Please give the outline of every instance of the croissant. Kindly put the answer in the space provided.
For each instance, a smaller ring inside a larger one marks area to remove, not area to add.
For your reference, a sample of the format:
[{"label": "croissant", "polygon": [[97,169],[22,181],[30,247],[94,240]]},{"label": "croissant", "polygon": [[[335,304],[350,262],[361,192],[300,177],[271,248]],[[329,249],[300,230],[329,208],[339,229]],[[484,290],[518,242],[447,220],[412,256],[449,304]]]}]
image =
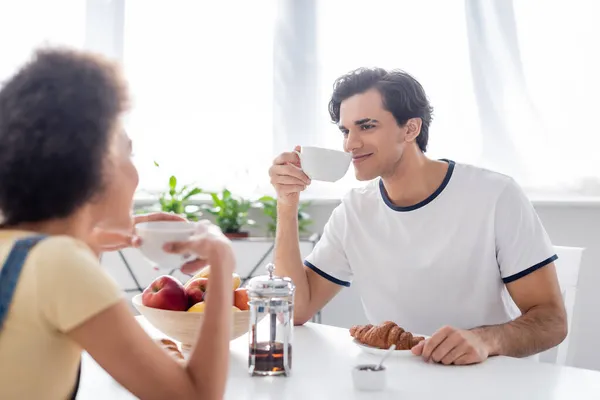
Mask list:
[{"label": "croissant", "polygon": [[409,350],[425,338],[418,336],[413,336],[411,332],[407,332],[392,321],[387,321],[377,326],[369,325],[357,325],[350,328],[350,335],[360,342],[366,345],[382,349],[387,349],[394,343],[396,346],[396,350]]}]

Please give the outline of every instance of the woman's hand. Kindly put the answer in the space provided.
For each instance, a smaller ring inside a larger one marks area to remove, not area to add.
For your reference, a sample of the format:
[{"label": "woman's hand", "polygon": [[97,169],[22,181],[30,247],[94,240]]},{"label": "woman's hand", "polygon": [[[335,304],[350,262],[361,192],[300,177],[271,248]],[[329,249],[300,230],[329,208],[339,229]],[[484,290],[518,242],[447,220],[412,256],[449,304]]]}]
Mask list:
[{"label": "woman's hand", "polygon": [[[187,365],[187,372],[201,385],[200,392],[208,399],[223,398],[223,389],[226,385],[229,356],[229,349],[232,325],[232,312],[233,300],[231,284],[232,274],[235,267],[235,260],[231,244],[218,227],[206,221],[197,224],[198,229],[197,233],[187,240],[182,242],[169,243],[164,246],[165,251],[178,254],[193,254],[200,260],[210,265],[209,287],[205,300],[206,306],[196,344]],[[210,383],[206,383],[206,376],[212,376]]]},{"label": "woman's hand", "polygon": [[[188,263],[182,267],[182,272],[190,272],[206,265],[216,266],[219,274],[223,272],[224,276],[230,275],[234,272],[235,264],[234,256],[230,240],[223,234],[219,227],[207,221],[200,221],[197,225],[197,233],[185,241],[168,243],[165,245],[164,250],[169,253],[178,254],[194,254],[198,259]],[[211,274],[214,272],[211,267]]]},{"label": "woman's hand", "polygon": [[163,221],[186,221],[186,219],[178,215],[162,212],[151,213],[133,216],[133,224],[130,231],[118,231],[96,227],[92,233],[90,245],[99,253],[113,251],[117,251],[129,247],[139,247],[141,244],[141,239],[135,235],[135,225],[142,222]]}]

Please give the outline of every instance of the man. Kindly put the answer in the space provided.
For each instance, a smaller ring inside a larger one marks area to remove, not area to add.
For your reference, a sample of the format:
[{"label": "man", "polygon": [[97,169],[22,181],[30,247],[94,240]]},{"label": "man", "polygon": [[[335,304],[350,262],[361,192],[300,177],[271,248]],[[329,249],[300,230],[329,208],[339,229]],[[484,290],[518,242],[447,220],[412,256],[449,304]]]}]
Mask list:
[{"label": "man", "polygon": [[533,208],[518,185],[509,177],[483,169],[446,160],[432,160],[425,156],[433,111],[421,85],[411,76],[401,71],[388,71],[378,68],[357,70],[337,79],[329,106],[330,115],[341,131],[345,151],[351,153],[357,179],[370,182],[363,188],[352,190],[332,213],[321,239],[310,256],[302,263],[298,244],[297,213],[299,194],[311,182],[301,169],[297,155],[292,152],[279,155],[270,170],[271,181],[278,194],[278,222],[275,259],[278,274],[291,277],[296,285],[295,323],[304,324],[344,287],[353,283],[358,287],[367,317],[374,325],[390,319],[409,331],[433,336],[414,348],[413,353],[442,364],[473,364],[495,355],[522,357],[533,355],[559,344],[567,334],[566,316],[553,262],[557,258],[548,237]]}]

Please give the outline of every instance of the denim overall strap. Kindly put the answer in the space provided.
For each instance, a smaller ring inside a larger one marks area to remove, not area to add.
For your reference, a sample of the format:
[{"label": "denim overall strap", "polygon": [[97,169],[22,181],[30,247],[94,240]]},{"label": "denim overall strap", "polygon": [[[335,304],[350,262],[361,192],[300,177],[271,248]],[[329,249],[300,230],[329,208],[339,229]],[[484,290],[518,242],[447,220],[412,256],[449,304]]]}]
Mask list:
[{"label": "denim overall strap", "polygon": [[[46,236],[39,235],[17,240],[7,258],[0,272],[0,333],[8,313],[18,280],[30,250]],[[81,363],[80,363],[77,375],[76,383],[70,399],[76,399],[80,381],[81,369]]]},{"label": "denim overall strap", "polygon": [[9,309],[17,284],[21,271],[29,252],[44,236],[41,235],[17,240],[7,258],[0,272],[0,330],[1,330]]}]

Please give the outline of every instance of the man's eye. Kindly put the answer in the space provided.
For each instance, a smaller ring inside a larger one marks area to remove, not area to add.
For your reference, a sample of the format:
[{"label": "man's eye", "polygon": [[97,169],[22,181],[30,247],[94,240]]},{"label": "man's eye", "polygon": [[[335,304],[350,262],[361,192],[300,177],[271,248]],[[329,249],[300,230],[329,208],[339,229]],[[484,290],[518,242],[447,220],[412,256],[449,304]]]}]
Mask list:
[{"label": "man's eye", "polygon": [[342,134],[345,136],[347,136],[349,132],[348,130],[341,130]]},{"label": "man's eye", "polygon": [[361,125],[361,130],[366,130],[370,129],[374,127],[374,125],[370,124],[365,124]]}]

